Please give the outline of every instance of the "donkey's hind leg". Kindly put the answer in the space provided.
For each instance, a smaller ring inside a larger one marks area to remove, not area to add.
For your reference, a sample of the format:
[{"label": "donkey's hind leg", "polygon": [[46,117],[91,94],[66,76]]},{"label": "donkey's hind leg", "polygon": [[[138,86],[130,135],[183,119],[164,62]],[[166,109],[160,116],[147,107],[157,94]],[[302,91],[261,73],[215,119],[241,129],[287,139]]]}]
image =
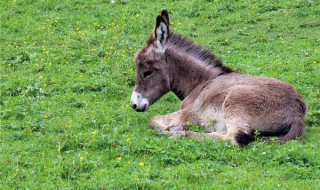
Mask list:
[{"label": "donkey's hind leg", "polygon": [[178,132],[173,131],[169,131],[169,132],[173,138],[180,137],[186,137],[198,139],[202,140],[203,139],[209,139],[220,140],[229,141],[233,144],[239,146],[247,145],[250,142],[255,140],[255,138],[248,126],[243,122],[234,120],[232,121],[226,121],[226,124],[227,132],[223,131],[207,133],[200,133],[192,131],[176,131]]},{"label": "donkey's hind leg", "polygon": [[240,146],[247,145],[249,142],[254,141],[254,136],[245,133],[241,131],[237,131],[239,132],[235,134],[219,132],[204,133],[200,133],[192,131],[170,131],[168,132],[171,136],[171,138],[184,137],[193,138],[201,140],[206,139],[211,139],[218,140],[229,141],[233,144],[237,146]]},{"label": "donkey's hind leg", "polygon": [[204,133],[200,133],[192,131],[170,131],[168,132],[171,136],[171,138],[181,137],[185,137],[192,138],[200,140],[207,139],[221,140],[225,140],[229,139],[225,133],[223,132],[218,132]]},{"label": "donkey's hind leg", "polygon": [[239,146],[241,146],[246,145],[255,140],[255,136],[254,135],[247,124],[241,119],[232,119],[234,120],[229,120],[225,121],[226,125],[227,131],[219,131],[208,133],[200,133],[192,131],[188,131],[180,130],[177,131],[169,129],[166,133],[166,134],[170,134],[171,138],[184,137],[199,139],[199,140],[208,139],[220,140],[229,141],[233,144]]}]

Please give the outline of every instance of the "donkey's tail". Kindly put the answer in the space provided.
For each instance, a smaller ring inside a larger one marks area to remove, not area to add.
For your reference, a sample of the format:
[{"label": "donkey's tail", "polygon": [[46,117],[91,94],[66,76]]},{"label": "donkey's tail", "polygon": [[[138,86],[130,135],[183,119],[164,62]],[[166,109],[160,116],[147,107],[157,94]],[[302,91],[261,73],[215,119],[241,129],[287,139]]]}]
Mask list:
[{"label": "donkey's tail", "polygon": [[306,106],[302,99],[299,98],[295,101],[297,101],[298,105],[297,113],[295,117],[291,120],[291,127],[287,134],[281,137],[280,138],[280,143],[282,144],[289,140],[293,140],[299,138],[300,138],[303,136],[305,125],[304,117],[306,110]]},{"label": "donkey's tail", "polygon": [[296,139],[301,138],[304,132],[305,123],[303,118],[297,117],[297,118],[295,117],[291,124],[291,125],[290,129],[287,134],[281,137],[280,138],[280,143],[283,144],[287,141]]}]

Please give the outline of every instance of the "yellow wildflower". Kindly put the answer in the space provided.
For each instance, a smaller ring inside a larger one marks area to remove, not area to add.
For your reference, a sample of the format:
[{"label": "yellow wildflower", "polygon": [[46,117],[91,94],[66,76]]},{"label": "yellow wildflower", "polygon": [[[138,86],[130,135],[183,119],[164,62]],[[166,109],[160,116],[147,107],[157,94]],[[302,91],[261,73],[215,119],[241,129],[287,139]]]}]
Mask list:
[{"label": "yellow wildflower", "polygon": [[119,161],[123,160],[122,159],[122,157],[117,157],[116,159]]},{"label": "yellow wildflower", "polygon": [[139,166],[143,167],[141,166],[144,166],[144,164],[145,163],[141,162],[140,161]]},{"label": "yellow wildflower", "polygon": [[57,150],[60,155],[61,147],[59,143]]}]

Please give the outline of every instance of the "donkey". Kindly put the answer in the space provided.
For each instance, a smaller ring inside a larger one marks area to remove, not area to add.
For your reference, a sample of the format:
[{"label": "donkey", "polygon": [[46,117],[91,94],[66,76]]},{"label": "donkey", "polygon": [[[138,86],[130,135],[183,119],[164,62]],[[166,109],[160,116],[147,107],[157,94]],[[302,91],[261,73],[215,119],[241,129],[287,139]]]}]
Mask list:
[{"label": "donkey", "polygon": [[[150,124],[151,129],[158,129],[175,137],[190,137],[198,139],[210,138],[218,140],[226,140],[235,145],[244,146],[256,139],[257,133],[262,136],[273,136],[278,138],[281,144],[289,140],[300,138],[304,134],[305,123],[304,119],[306,110],[306,106],[301,95],[290,85],[279,80],[242,74],[227,67],[213,54],[201,46],[197,45],[178,34],[171,32],[168,11],[162,10],[161,14],[157,16],[155,28],[144,47],[135,54],[136,70],[136,82],[130,103],[132,108],[139,112],[145,111],[167,92],[172,91],[181,101],[181,107],[179,111],[166,115],[153,117]],[[207,133],[199,133],[187,130],[190,124],[197,125],[206,129]]]}]

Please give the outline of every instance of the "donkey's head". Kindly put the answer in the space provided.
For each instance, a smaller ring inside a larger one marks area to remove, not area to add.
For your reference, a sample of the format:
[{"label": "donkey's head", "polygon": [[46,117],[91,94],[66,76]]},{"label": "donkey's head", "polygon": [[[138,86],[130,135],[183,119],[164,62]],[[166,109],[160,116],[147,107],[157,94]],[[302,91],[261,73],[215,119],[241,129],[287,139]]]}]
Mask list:
[{"label": "donkey's head", "polygon": [[168,38],[170,33],[169,28],[169,18],[167,10],[163,10],[160,15],[156,17],[156,25],[153,33],[152,33],[145,46],[137,52],[135,57],[136,65],[136,82],[135,87],[133,93],[131,97],[131,107],[137,111],[141,112],[146,111],[149,107],[151,105],[166,93],[170,90],[169,70],[165,58],[165,52]]}]

